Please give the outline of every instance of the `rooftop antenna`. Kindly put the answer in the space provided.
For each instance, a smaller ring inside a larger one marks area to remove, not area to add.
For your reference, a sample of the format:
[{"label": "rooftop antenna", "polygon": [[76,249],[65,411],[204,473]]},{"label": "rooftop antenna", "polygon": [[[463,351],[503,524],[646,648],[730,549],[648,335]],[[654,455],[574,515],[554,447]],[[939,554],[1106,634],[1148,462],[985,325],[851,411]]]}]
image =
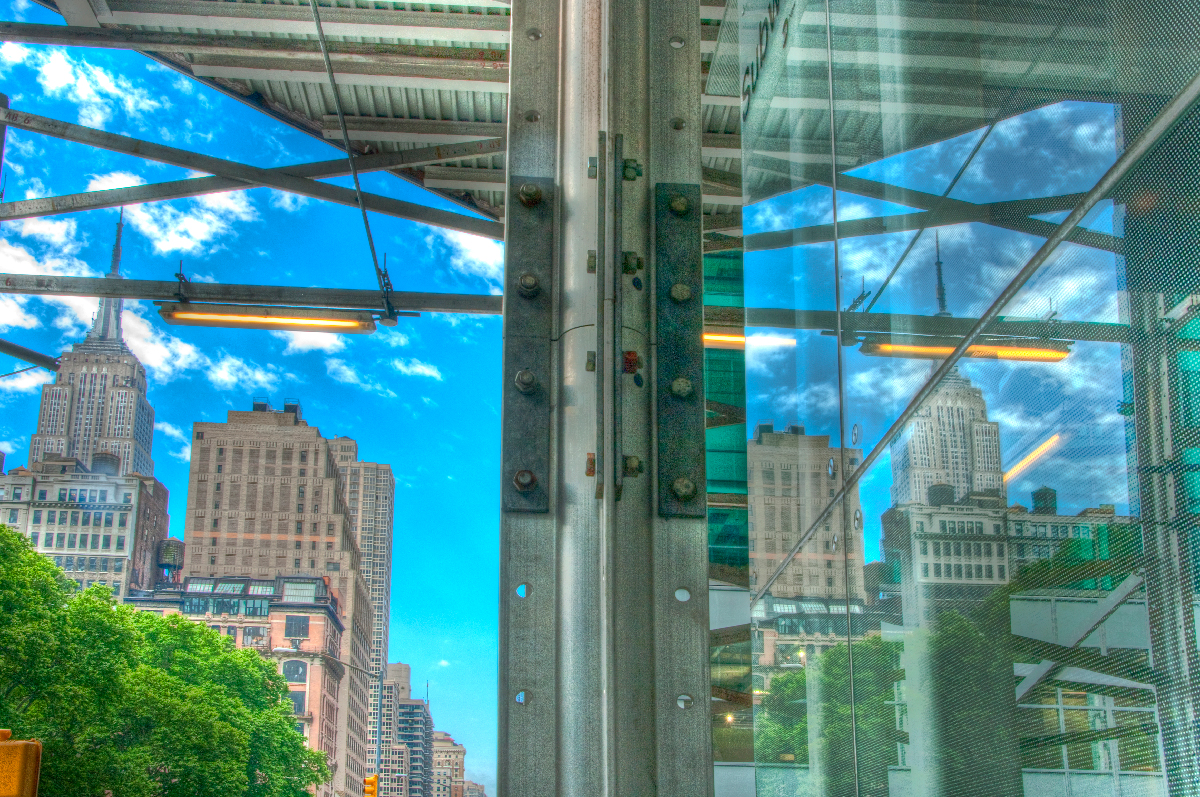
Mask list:
[{"label": "rooftop antenna", "polygon": [[122,253],[123,208],[121,207],[112,254],[111,266],[109,276],[119,276],[119,269]]},{"label": "rooftop antenna", "polygon": [[426,686],[426,701],[425,701],[428,707],[429,701],[429,687],[430,683],[427,679]]},{"label": "rooftop antenna", "polygon": [[937,285],[936,293],[938,306],[937,317],[948,317],[951,315],[947,309],[946,293],[943,275],[943,263],[940,258],[940,242],[937,230],[935,233],[935,262]]}]

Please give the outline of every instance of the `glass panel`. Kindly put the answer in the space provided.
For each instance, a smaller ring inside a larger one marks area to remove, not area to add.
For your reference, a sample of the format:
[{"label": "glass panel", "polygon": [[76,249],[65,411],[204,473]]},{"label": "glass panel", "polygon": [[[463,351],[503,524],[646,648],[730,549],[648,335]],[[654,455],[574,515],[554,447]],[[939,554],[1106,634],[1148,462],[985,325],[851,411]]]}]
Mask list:
[{"label": "glass panel", "polygon": [[[974,6],[906,2],[870,5],[842,0],[783,4],[740,2],[741,99],[747,416],[755,418],[747,448],[749,532],[754,652],[758,794],[864,795],[1185,794],[1194,790],[1197,732],[1184,718],[1200,698],[1188,673],[1197,655],[1193,611],[1200,579],[1189,542],[1200,508],[1200,371],[1195,218],[1200,117],[1189,111],[1107,196],[1098,196],[1068,238],[1023,274],[1037,250],[1199,68],[1194,30],[1165,35],[1163,25],[1193,24],[1197,8],[1033,3]],[[828,480],[801,494],[773,454],[785,445],[825,449]],[[834,557],[846,580],[824,581],[827,618],[851,616],[850,626],[826,627],[800,594],[823,585],[807,557]],[[943,363],[969,334],[970,345],[952,367]],[[827,547],[836,533],[849,550]],[[804,699],[803,717],[785,707]]]}]

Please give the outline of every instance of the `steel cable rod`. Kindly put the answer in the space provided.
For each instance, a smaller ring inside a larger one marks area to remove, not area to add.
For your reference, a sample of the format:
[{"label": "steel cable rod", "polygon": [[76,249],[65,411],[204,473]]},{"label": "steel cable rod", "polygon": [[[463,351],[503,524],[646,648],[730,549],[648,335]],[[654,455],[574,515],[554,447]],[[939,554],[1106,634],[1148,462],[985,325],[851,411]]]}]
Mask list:
[{"label": "steel cable rod", "polygon": [[391,305],[390,296],[390,280],[380,267],[366,209],[364,205],[358,171],[348,133],[341,101],[330,59],[318,8],[317,0],[309,0],[312,10],[322,57],[333,96],[343,142],[364,227],[378,284],[383,296],[388,318],[395,318],[395,312]]},{"label": "steel cable rod", "polygon": [[838,491],[833,498],[751,600],[752,606],[759,602],[802,547],[843,501],[846,495],[863,477],[889,444],[896,438],[970,346],[999,315],[1008,303],[1100,200],[1106,197],[1141,159],[1153,149],[1200,97],[1200,73],[1197,73],[1145,128],[1034,254],[982,315],[956,347],[924,384],[897,419]]}]

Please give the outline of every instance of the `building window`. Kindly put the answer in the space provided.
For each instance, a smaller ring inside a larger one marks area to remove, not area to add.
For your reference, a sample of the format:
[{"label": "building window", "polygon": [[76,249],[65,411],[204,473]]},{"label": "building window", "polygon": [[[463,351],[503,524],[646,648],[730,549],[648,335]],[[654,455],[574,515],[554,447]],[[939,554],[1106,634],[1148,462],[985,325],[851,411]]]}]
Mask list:
[{"label": "building window", "polygon": [[963,576],[963,569],[961,564],[954,564],[954,577],[961,579]]},{"label": "building window", "polygon": [[224,455],[224,451],[223,447],[218,447],[217,452],[217,456],[222,456]]},{"label": "building window", "polygon": [[296,512],[300,514],[303,514],[304,510],[304,505],[298,503],[296,506]]},{"label": "building window", "polygon": [[127,504],[132,503],[132,493],[124,493],[123,496],[122,503]]},{"label": "building window", "polygon": [[920,555],[928,555],[928,546],[926,541],[920,541],[919,545],[920,547]]},{"label": "building window", "polygon": [[64,540],[67,535],[63,533],[58,533],[56,536],[55,548],[60,549],[64,549]]},{"label": "building window", "polygon": [[301,691],[291,691],[289,694],[293,704],[293,713],[297,715],[303,715],[305,712],[305,693]]},{"label": "building window", "polygon": [[993,569],[993,565],[985,565],[985,575],[987,579],[994,579]]},{"label": "building window", "polygon": [[100,545],[100,535],[91,535],[91,549],[99,549]]},{"label": "building window", "polygon": [[104,503],[108,501],[107,495],[108,491],[102,489],[99,493],[99,502]]},{"label": "building window", "polygon": [[38,500],[43,501],[47,500],[47,490],[38,490]]},{"label": "building window", "polygon": [[125,551],[125,536],[117,536],[116,541],[116,551]]},{"label": "building window", "polygon": [[301,521],[296,521],[295,526],[295,532],[298,536],[303,533],[303,525]]},{"label": "building window", "polygon": [[67,489],[60,489],[58,493],[58,501],[63,502],[67,501]]},{"label": "building window", "polygon": [[120,559],[113,559],[113,573],[121,573],[123,570],[123,566],[124,560]]},{"label": "building window", "polygon": [[120,513],[118,517],[118,528],[127,528],[127,523],[128,515],[124,513]]},{"label": "building window", "polygon": [[942,577],[942,567],[941,563],[934,562],[934,577]]},{"label": "building window", "polygon": [[934,541],[933,546],[934,556],[941,556],[942,552],[941,551],[941,543],[937,541]]},{"label": "building window", "polygon": [[200,440],[204,439],[204,433],[203,431],[199,431],[195,433],[195,439]]},{"label": "building window", "polygon": [[334,536],[334,524],[330,521],[326,526],[326,536]]},{"label": "building window", "polygon": [[298,558],[294,560],[294,568],[299,570],[300,566],[300,561],[302,561]]},{"label": "building window", "polygon": [[46,525],[54,525],[56,522],[56,512],[53,510],[48,510],[46,517]]},{"label": "building window", "polygon": [[111,547],[111,535],[103,535],[102,540],[102,548],[108,551]]},{"label": "building window", "polygon": [[67,535],[67,549],[74,549],[76,546],[76,542],[77,536],[74,532]]},{"label": "building window", "polygon": [[303,684],[307,682],[307,663],[299,660],[291,660],[283,662],[282,672],[287,682]]},{"label": "building window", "polygon": [[921,565],[922,577],[929,577],[929,563],[922,563]]},{"label": "building window", "polygon": [[340,571],[340,562],[331,561],[326,563],[326,571]]},{"label": "building window", "polygon": [[70,489],[68,499],[71,502],[77,502],[77,495],[78,491],[75,489]]},{"label": "building window", "polygon": [[288,639],[305,639],[309,638],[309,616],[305,615],[285,615],[285,632],[284,636]]},{"label": "building window", "polygon": [[307,451],[303,450],[300,451],[299,460],[300,464],[307,464]]},{"label": "building window", "polygon": [[1004,580],[1006,577],[1005,569],[1006,569],[1004,565],[998,565],[998,573],[999,579]]},{"label": "building window", "polygon": [[216,563],[216,556],[214,555],[209,557],[209,561],[210,565],[215,565]]},{"label": "building window", "polygon": [[996,548],[997,556],[1003,557],[1005,554],[1005,548],[1004,544],[997,544]]},{"label": "building window", "polygon": [[70,526],[79,526],[79,517],[80,513],[77,511],[72,511],[70,514]]},{"label": "building window", "polygon": [[38,547],[39,536],[39,532],[33,532],[30,536],[31,545],[34,547]]},{"label": "building window", "polygon": [[217,464],[216,468],[216,472],[219,474],[223,472],[223,465],[221,464]]},{"label": "building window", "polygon": [[35,525],[40,525],[42,522],[42,510],[34,510],[32,523]]},{"label": "building window", "polygon": [[983,565],[978,564],[974,566],[975,574],[976,579],[983,579]]},{"label": "building window", "polygon": [[945,520],[939,520],[940,528],[941,533],[947,533],[947,524]]},{"label": "building window", "polygon": [[104,527],[111,528],[113,524],[113,513],[109,512],[104,514]]},{"label": "building window", "polygon": [[219,526],[219,519],[215,517],[212,521],[212,528],[218,528]]},{"label": "building window", "polygon": [[[95,572],[97,568],[97,557],[88,557],[87,570],[90,571]],[[79,558],[82,559],[82,557]]]},{"label": "building window", "polygon": [[827,583],[827,587],[832,588],[834,579],[831,577],[827,577],[826,581]]}]

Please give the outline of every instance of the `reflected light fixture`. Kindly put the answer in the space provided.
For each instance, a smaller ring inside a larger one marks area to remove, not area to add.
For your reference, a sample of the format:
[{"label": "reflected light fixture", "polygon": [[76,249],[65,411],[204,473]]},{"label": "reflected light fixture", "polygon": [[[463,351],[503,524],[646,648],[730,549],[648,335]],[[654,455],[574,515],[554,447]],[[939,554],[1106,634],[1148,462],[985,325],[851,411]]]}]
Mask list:
[{"label": "reflected light fixture", "polygon": [[[1057,363],[1065,359],[1070,353],[1068,341],[1046,340],[1027,338],[990,338],[969,346],[963,356],[972,359],[986,359],[1029,362]],[[941,360],[953,353],[960,339],[937,338],[906,335],[902,336],[874,335],[866,337],[859,352],[868,356],[879,356],[918,359]]]},{"label": "reflected light fixture", "polygon": [[1025,470],[1049,451],[1061,442],[1061,434],[1056,433],[1038,446],[1007,471],[1004,475],[1004,481],[1007,482]]},{"label": "reflected light fixture", "polygon": [[798,344],[795,338],[762,334],[740,335],[720,333],[704,333],[702,337],[703,343],[706,348],[742,350],[748,346],[761,347],[794,347]]},{"label": "reflected light fixture", "polygon": [[350,334],[370,334],[376,330],[375,320],[371,312],[307,308],[197,303],[159,303],[159,313],[166,323],[179,325],[274,330],[324,332]]}]

